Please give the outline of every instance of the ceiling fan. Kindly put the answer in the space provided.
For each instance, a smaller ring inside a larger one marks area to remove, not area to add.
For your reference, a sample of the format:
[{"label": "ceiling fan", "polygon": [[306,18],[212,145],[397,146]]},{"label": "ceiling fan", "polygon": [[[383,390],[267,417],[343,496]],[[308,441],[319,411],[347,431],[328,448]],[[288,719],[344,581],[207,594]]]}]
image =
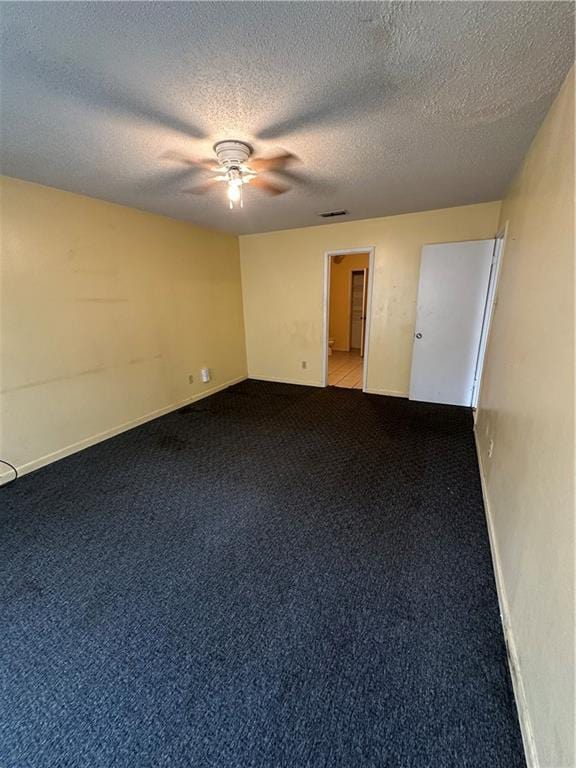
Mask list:
[{"label": "ceiling fan", "polygon": [[196,160],[176,152],[170,151],[164,154],[165,158],[179,161],[189,165],[202,168],[215,174],[197,186],[182,191],[194,194],[205,194],[215,185],[222,182],[227,185],[227,196],[230,208],[236,206],[243,207],[243,186],[250,184],[275,197],[290,190],[289,185],[262,178],[264,173],[272,172],[278,175],[297,180],[295,174],[287,170],[288,165],[297,161],[297,157],[291,153],[285,152],[266,158],[253,157],[253,148],[243,140],[225,140],[216,143],[213,148],[217,158]]},{"label": "ceiling fan", "polygon": [[[27,53],[25,57],[18,48],[4,63],[15,72],[24,73],[52,93],[57,93],[124,120],[132,120],[178,134],[181,139],[207,139],[208,133],[201,125],[182,118],[169,110],[165,111],[138,94],[133,84],[128,88],[87,70],[71,69],[67,61]],[[194,194],[203,194],[218,181],[227,182],[228,196],[231,203],[242,203],[242,188],[247,182],[273,196],[287,192],[291,187],[286,181],[322,193],[332,190],[330,183],[319,177],[311,178],[308,174],[287,166],[297,163],[299,159],[293,154],[285,151],[271,157],[253,157],[253,147],[243,140],[218,141],[214,146],[216,158],[197,160],[175,151],[164,153],[163,157],[186,164],[185,173],[165,173],[146,178],[143,183],[155,189],[160,185],[172,186],[187,176],[189,170],[212,170],[217,174],[203,184],[185,191]],[[347,103],[344,95],[355,96],[350,106],[357,107],[356,95],[364,92],[356,85],[350,88],[342,86],[327,93],[325,99],[313,109],[302,111],[256,130],[255,135],[258,140],[268,140],[285,136],[307,127],[321,124],[332,118],[336,104],[340,111]],[[283,182],[263,178],[264,172],[283,177]],[[369,107],[365,104],[361,104],[363,113]]]}]

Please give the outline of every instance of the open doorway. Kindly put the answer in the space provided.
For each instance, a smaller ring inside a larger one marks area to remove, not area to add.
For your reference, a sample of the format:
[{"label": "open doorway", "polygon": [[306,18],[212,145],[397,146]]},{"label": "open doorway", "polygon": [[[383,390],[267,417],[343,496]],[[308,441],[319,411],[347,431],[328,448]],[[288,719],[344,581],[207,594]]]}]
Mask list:
[{"label": "open doorway", "polygon": [[326,367],[325,384],[338,387],[361,390],[365,388],[367,353],[370,285],[371,287],[372,249],[356,249],[348,251],[326,253],[326,261],[325,342]]}]

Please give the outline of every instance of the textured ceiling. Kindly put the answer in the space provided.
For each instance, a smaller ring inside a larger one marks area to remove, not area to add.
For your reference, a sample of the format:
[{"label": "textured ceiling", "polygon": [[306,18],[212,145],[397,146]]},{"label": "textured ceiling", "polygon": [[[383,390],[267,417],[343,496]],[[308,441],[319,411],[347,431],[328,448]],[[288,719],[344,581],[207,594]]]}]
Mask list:
[{"label": "textured ceiling", "polygon": [[[237,233],[255,232],[319,224],[319,212],[344,207],[356,219],[498,199],[504,192],[573,60],[573,4],[561,2],[283,3],[21,2],[1,4],[1,153],[2,173]],[[180,150],[199,157],[210,155],[215,140],[236,137],[252,142],[259,154],[269,154],[282,147],[302,159],[297,171],[310,182],[274,199],[248,187],[243,210],[229,211],[220,186],[204,197],[187,195],[181,190],[202,180],[202,174],[161,157],[168,150]]]}]

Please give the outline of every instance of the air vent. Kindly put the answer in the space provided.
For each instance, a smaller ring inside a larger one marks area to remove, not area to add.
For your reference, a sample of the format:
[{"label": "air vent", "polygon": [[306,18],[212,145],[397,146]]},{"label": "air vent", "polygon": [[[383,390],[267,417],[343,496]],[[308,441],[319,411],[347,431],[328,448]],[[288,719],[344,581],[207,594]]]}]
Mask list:
[{"label": "air vent", "polygon": [[346,215],[350,212],[346,210],[337,210],[333,211],[325,212],[318,215],[323,218],[328,218],[342,216]]}]

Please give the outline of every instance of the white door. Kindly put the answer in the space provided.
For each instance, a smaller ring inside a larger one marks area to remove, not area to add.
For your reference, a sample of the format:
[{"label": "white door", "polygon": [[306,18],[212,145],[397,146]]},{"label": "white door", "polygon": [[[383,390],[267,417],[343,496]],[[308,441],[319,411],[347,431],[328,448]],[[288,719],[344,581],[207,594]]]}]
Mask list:
[{"label": "white door", "polygon": [[494,240],[425,245],[422,250],[409,398],[413,400],[469,406],[472,402],[477,363],[494,246]]}]

